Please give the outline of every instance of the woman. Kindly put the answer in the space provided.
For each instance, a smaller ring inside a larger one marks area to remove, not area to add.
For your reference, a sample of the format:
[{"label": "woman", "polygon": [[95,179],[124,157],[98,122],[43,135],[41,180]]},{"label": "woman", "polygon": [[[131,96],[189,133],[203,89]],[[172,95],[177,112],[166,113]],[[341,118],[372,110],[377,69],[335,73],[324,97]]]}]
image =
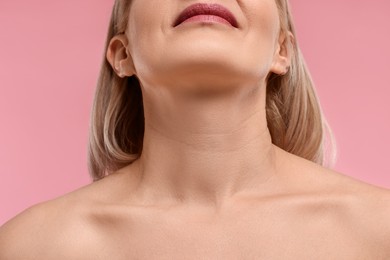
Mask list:
[{"label": "woman", "polygon": [[191,1],[117,0],[114,6],[101,74],[98,85],[92,116],[90,142],[90,172],[95,181],[90,185],[51,201],[33,206],[4,225],[0,231],[0,259],[390,259],[390,191],[350,178],[325,167],[324,139],[327,128],[309,75],[298,47],[287,0],[253,0],[202,2]]}]

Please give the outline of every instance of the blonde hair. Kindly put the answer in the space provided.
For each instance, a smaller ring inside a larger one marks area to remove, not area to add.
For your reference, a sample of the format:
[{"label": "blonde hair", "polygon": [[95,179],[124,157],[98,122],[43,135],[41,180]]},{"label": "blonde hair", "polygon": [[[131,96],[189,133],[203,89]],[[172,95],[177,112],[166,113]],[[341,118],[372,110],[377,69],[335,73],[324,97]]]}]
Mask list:
[{"label": "blonde hair", "polygon": [[[107,60],[105,55],[110,41],[115,35],[122,33],[126,30],[131,0],[116,0],[113,7],[100,75],[98,81],[91,115],[89,144],[88,149],[88,162],[89,170],[93,180],[98,180],[111,173],[131,163],[139,157],[142,151],[144,130],[144,116],[142,94],[139,82],[136,76],[125,78],[118,77]],[[279,11],[281,32],[291,31],[295,39],[293,46],[294,52],[291,63],[290,70],[283,76],[271,73],[267,79],[267,95],[266,100],[267,122],[273,143],[286,151],[325,166],[333,166],[336,157],[335,150],[335,142],[331,131],[324,117],[315,91],[313,82],[297,43],[295,31],[289,5],[287,0],[275,0]],[[325,142],[330,138],[330,143]],[[329,147],[329,154],[326,153]]]}]

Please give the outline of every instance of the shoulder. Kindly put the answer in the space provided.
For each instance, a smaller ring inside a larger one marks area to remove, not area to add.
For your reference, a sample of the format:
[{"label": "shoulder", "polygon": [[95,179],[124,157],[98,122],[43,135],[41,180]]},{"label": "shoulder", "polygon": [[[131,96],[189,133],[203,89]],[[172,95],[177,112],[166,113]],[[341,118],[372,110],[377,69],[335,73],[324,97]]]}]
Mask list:
[{"label": "shoulder", "polygon": [[129,184],[135,177],[130,175],[122,174],[118,170],[118,174],[113,174],[55,199],[37,204],[27,209],[0,227],[0,259],[25,259],[91,259],[96,259],[100,256],[93,257],[97,248],[104,248],[107,238],[104,228],[117,215],[123,211],[122,204],[129,192]]},{"label": "shoulder", "polygon": [[52,200],[40,203],[27,209],[0,227],[0,259],[90,259],[96,259],[100,257],[93,257],[97,248],[105,248],[107,237],[105,228],[119,216],[123,216],[126,208],[126,199],[133,187],[129,184],[134,182],[138,177],[119,170],[118,172],[107,177]]},{"label": "shoulder", "polygon": [[[35,205],[27,209],[3,225],[0,229],[0,259],[34,259],[44,252],[43,244],[47,243],[47,241],[53,241],[57,239],[52,236],[55,232],[55,227],[53,224],[53,219],[58,219],[56,207],[53,207],[51,203],[46,202]],[[63,222],[62,219],[57,222]],[[49,236],[51,240],[47,240]]]},{"label": "shoulder", "polygon": [[390,259],[390,190],[382,187],[377,186],[339,172],[328,169],[324,169],[322,173],[327,187],[323,187],[325,191],[341,205],[340,223],[354,234],[355,238],[361,240],[367,248],[371,248],[377,259]]},{"label": "shoulder", "polygon": [[338,224],[342,226],[352,234],[357,239],[361,240],[369,247],[374,249],[378,255],[377,259],[390,259],[390,189],[385,188],[374,185],[349,175],[330,169],[321,166],[312,162],[299,158],[295,156],[291,156],[289,160],[289,169],[293,169],[295,177],[289,179],[289,185],[300,194],[308,194],[304,204],[316,210],[319,208],[324,208],[334,213],[338,220]]},{"label": "shoulder", "polygon": [[99,237],[95,233],[93,226],[90,220],[90,209],[93,202],[89,196],[90,190],[95,188],[87,186],[52,200],[43,202],[32,206],[19,214],[0,227],[0,259],[81,259],[85,259],[83,253],[88,251],[89,247],[93,248],[96,241]]},{"label": "shoulder", "polygon": [[379,257],[386,257],[386,259],[390,258],[390,190],[372,185],[363,183],[355,196],[356,197],[353,207],[355,213],[355,218],[354,220],[356,231],[360,230],[362,234],[366,235],[367,243],[372,245],[372,247],[376,249],[378,254],[386,254],[378,256],[378,259],[383,259]]}]

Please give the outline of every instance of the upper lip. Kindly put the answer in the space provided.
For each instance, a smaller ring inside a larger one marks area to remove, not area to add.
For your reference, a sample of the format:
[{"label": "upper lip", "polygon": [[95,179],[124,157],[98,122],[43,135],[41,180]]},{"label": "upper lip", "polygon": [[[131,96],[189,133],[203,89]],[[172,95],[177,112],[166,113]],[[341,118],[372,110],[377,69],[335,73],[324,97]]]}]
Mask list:
[{"label": "upper lip", "polygon": [[213,15],[221,17],[228,21],[231,25],[237,28],[238,28],[238,25],[236,20],[234,16],[228,9],[221,5],[217,4],[200,3],[196,3],[189,6],[182,11],[176,19],[173,25],[174,27],[178,25],[187,19],[193,16],[205,14],[208,15]]}]

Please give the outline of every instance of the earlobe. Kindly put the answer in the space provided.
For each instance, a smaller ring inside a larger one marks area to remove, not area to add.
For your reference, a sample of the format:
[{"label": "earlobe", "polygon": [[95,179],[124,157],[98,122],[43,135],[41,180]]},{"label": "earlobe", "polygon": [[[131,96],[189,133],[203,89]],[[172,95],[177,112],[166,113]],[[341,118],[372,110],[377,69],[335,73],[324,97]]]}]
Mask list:
[{"label": "earlobe", "polygon": [[121,34],[115,36],[111,39],[107,49],[106,56],[107,60],[117,75],[122,78],[126,76],[131,76],[135,74],[135,70],[132,58],[129,51],[127,50],[128,42],[127,38],[125,34]]},{"label": "earlobe", "polygon": [[287,73],[291,65],[291,59],[293,55],[294,50],[293,47],[295,39],[293,35],[290,31],[280,33],[279,38],[276,50],[274,54],[274,58],[270,71],[276,74],[283,75]]}]

